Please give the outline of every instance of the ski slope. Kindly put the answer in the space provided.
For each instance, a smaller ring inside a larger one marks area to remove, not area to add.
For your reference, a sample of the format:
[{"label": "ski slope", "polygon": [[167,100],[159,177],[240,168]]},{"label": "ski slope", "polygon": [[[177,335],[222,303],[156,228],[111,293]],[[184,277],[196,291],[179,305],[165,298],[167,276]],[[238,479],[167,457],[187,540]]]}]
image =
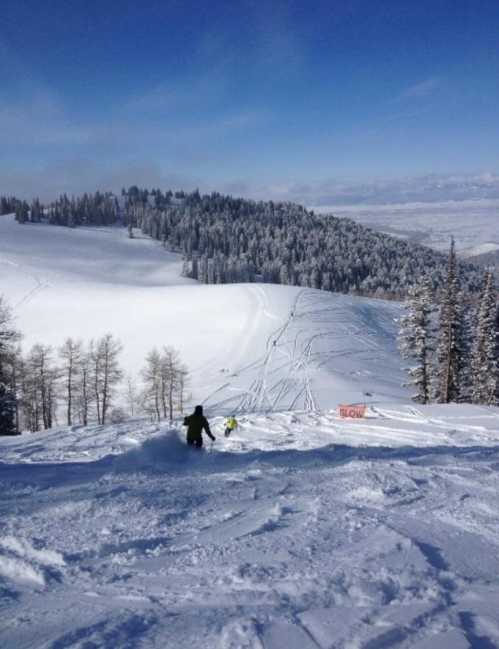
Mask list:
[{"label": "ski slope", "polygon": [[153,346],[174,345],[190,369],[192,400],[204,403],[210,413],[333,408],[340,402],[407,399],[407,391],[400,387],[404,379],[395,339],[400,308],[395,304],[290,287],[252,284],[205,286],[181,277],[181,257],[165,251],[159,243],[146,238],[129,239],[124,228],[73,229],[39,224],[17,224],[12,216],[0,217],[0,291],[14,308],[18,328],[23,332],[25,349],[38,342],[58,347],[67,337],[91,339],[110,331],[124,343],[122,363],[126,371],[137,381],[146,356]]},{"label": "ski slope", "polygon": [[0,488],[0,645],[8,649],[100,648],[312,649],[394,647],[424,649],[490,648],[499,646],[499,505],[499,409],[459,406],[417,407],[385,404],[374,408],[366,421],[341,420],[331,411],[319,413],[300,411],[242,415],[239,429],[225,440],[221,417],[211,420],[217,441],[207,452],[186,448],[177,431],[137,421],[116,426],[63,429],[1,441]]},{"label": "ski slope", "polygon": [[[136,419],[116,426],[76,426],[0,440],[0,647],[7,649],[367,649],[488,649],[499,646],[499,409],[459,405],[419,407],[409,401],[395,341],[400,308],[397,304],[284,286],[256,285],[203,286],[180,277],[180,259],[149,239],[128,239],[121,228],[75,230],[37,225],[18,226],[11,217],[0,217],[0,290],[12,305],[27,348],[36,341],[57,346],[67,336],[91,338],[112,330],[125,344],[124,365],[136,378],[148,349],[170,343],[178,348],[191,369],[193,401],[204,403],[217,441],[202,452],[186,448],[179,421],[172,427]],[[340,419],[335,408],[341,402],[368,403],[367,419]],[[223,435],[223,415],[236,412],[240,426],[227,440]]]}]

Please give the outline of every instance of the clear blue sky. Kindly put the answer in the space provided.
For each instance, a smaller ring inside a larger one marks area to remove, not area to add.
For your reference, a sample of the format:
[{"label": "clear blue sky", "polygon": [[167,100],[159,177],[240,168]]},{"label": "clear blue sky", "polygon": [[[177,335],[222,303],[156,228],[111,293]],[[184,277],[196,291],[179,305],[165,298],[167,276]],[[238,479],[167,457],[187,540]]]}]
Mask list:
[{"label": "clear blue sky", "polygon": [[343,183],[355,184],[426,175],[498,174],[499,166],[499,0],[350,0],[322,2],[191,1],[2,0],[0,11],[0,192],[49,195],[62,190],[76,192],[96,186],[113,188],[134,182],[149,185],[199,187],[258,196],[318,196]]}]

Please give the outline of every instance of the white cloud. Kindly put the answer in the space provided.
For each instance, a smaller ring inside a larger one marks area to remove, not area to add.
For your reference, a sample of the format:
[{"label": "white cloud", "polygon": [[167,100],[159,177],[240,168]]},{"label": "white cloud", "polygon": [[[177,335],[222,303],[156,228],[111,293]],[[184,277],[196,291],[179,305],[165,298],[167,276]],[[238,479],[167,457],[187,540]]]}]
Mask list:
[{"label": "white cloud", "polygon": [[440,81],[436,78],[430,78],[414,84],[405,89],[401,94],[401,98],[405,99],[418,98],[422,98],[430,95],[434,93],[441,85]]}]

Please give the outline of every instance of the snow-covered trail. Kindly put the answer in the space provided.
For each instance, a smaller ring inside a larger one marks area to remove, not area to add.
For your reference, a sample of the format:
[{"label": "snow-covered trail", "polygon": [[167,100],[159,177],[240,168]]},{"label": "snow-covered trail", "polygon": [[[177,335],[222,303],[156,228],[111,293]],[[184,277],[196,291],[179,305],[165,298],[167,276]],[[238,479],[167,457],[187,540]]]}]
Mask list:
[{"label": "snow-covered trail", "polygon": [[[376,300],[361,300],[351,296],[330,294],[310,289],[295,289],[286,314],[276,310],[276,327],[267,335],[264,350],[253,344],[252,348],[257,353],[249,364],[233,363],[225,376],[225,382],[203,400],[210,412],[244,413],[249,412],[267,412],[298,409],[318,411],[344,401],[373,403],[382,400],[398,398],[405,401],[408,391],[400,386],[405,382],[395,344],[400,305]],[[269,315],[269,287],[246,285],[247,290],[260,294],[260,314]],[[260,338],[265,328],[260,324],[258,331]],[[247,335],[251,341],[251,329]]]},{"label": "snow-covered trail", "polygon": [[331,413],[298,412],[246,415],[236,433],[224,440],[221,419],[213,420],[218,442],[204,453],[186,448],[175,432],[159,426],[132,424],[55,431],[21,439],[2,440],[3,462],[0,466],[0,646],[19,649],[171,647],[298,649],[410,647],[420,649],[490,648],[499,646],[499,504],[499,410],[486,408],[448,407],[415,408],[383,404],[366,422],[343,421]]}]

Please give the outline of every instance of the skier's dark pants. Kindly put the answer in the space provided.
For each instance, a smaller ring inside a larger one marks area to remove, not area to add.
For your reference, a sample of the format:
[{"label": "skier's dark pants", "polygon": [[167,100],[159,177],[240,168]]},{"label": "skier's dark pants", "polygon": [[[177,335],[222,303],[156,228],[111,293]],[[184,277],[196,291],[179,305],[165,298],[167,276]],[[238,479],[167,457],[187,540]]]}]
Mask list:
[{"label": "skier's dark pants", "polygon": [[203,441],[201,437],[199,438],[188,438],[187,440],[187,444],[191,446],[193,446],[197,448],[202,448],[203,444]]}]

